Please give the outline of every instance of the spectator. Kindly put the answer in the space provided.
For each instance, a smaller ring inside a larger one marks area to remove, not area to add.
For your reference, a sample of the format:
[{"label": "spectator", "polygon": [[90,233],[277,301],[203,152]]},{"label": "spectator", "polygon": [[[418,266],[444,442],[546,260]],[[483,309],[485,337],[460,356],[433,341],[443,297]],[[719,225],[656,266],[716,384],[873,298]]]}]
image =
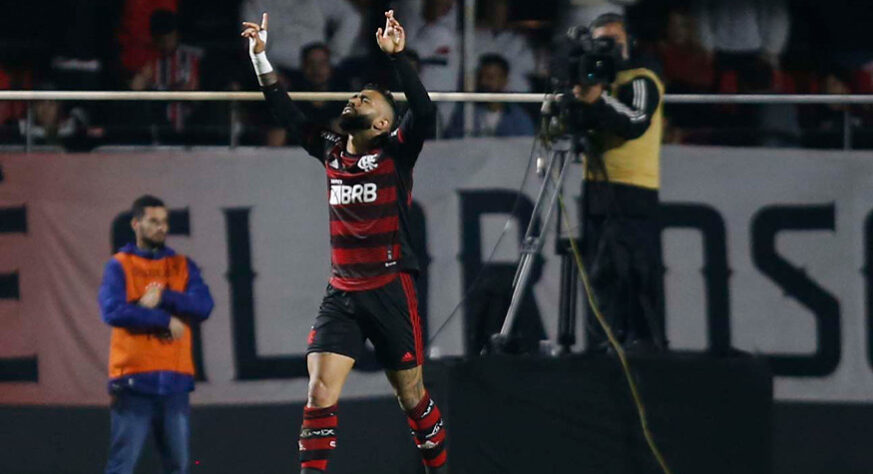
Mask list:
[{"label": "spectator", "polygon": [[[458,91],[461,59],[460,38],[457,32],[452,26],[451,16],[454,9],[454,0],[424,0],[422,6],[422,18],[425,22],[416,30],[406,30],[410,38],[410,46],[416,49],[420,56],[421,68],[421,80],[427,90],[432,91]],[[440,123],[446,123],[452,111],[453,104],[446,102],[438,104],[439,117]]]},{"label": "spectator", "polygon": [[[533,135],[534,131],[533,123],[528,115],[521,107],[516,104],[501,102],[477,103],[474,108],[472,132],[473,136],[493,136],[500,137]],[[477,92],[496,93],[505,92],[509,81],[510,69],[508,61],[501,56],[494,54],[482,55],[477,71]],[[446,132],[446,137],[462,137],[464,130],[464,120],[463,104],[457,104]]]},{"label": "spectator", "polygon": [[[33,120],[29,132],[35,145],[53,145],[76,151],[87,150],[96,145],[96,139],[102,135],[102,129],[90,126],[88,115],[82,107],[75,107],[68,111],[58,101],[52,100],[33,101]],[[18,141],[23,143],[27,138],[27,118],[19,118],[17,126]],[[40,90],[57,90],[56,85],[49,83],[43,83],[36,88]]]},{"label": "spectator", "polygon": [[[291,80],[293,89],[301,91],[327,92],[334,91],[348,91],[350,86],[338,77],[335,73],[331,58],[331,51],[325,43],[312,43],[304,47],[301,53],[301,71]],[[332,126],[343,110],[344,103],[337,101],[322,101],[320,102],[300,102],[299,107],[308,117],[325,126]]]},{"label": "spectator", "polygon": [[695,22],[689,11],[679,8],[668,11],[663,39],[656,45],[656,52],[663,68],[668,91],[676,93],[701,93],[710,92],[713,87],[714,73],[711,55],[704,48],[700,41]]},{"label": "spectator", "polygon": [[[843,144],[844,121],[846,117],[846,112],[852,111],[848,104],[826,104],[805,107],[801,116],[801,124],[804,131],[803,146],[814,148],[841,148]],[[852,93],[852,73],[840,67],[832,67],[823,74],[819,82],[819,88],[823,94],[843,95]],[[863,120],[859,115],[849,113],[850,127],[857,133],[863,126]]]},{"label": "spectator", "polygon": [[[701,43],[712,59],[714,71],[714,91],[721,93],[751,93],[772,92],[778,84],[774,79],[779,77],[780,58],[786,48],[790,23],[785,0],[702,0],[692,4],[692,11],[696,19]],[[787,122],[779,119],[780,107],[763,107],[755,105],[729,104],[714,107],[715,112],[709,115],[717,120],[711,138],[716,144],[747,146],[759,146],[768,134],[749,134],[749,128],[773,128],[786,137],[792,133]]]},{"label": "spectator", "polygon": [[[129,81],[130,90],[192,91],[200,88],[200,68],[202,53],[200,49],[180,44],[178,27],[176,14],[169,10],[157,10],[152,15],[150,22],[153,49],[156,53],[155,57],[147,62]],[[159,110],[151,109],[154,115],[150,117],[152,123],[161,127],[168,126],[174,133],[180,133],[185,129],[186,119],[192,112],[192,104],[187,102],[177,102],[166,105]]]},{"label": "spectator", "polygon": [[[75,134],[78,127],[74,118],[68,116],[62,115],[60,104],[56,101],[52,100],[40,100],[33,103],[33,122],[31,130],[31,134],[35,142],[41,144],[52,144],[59,145],[61,139],[70,137]],[[19,130],[23,139],[27,125],[26,119],[19,119]]]},{"label": "spectator", "polygon": [[[662,39],[655,45],[655,54],[662,65],[667,93],[707,93],[712,91],[714,84],[714,72],[711,55],[705,50],[700,42],[694,19],[686,8],[674,8],[667,13]],[[669,118],[665,123],[665,141],[675,143],[686,141],[686,137],[693,141],[695,136],[691,129],[698,129],[712,125],[704,117],[712,116],[712,113],[700,113],[712,108],[708,105],[690,106],[665,104],[665,113]]]},{"label": "spectator", "polygon": [[156,57],[156,52],[153,47],[150,34],[150,20],[154,12],[161,10],[168,10],[176,13],[178,9],[178,0],[125,0],[122,15],[120,27],[118,33],[118,39],[121,52],[121,62],[124,69],[130,74],[140,70]]},{"label": "spectator", "polygon": [[270,57],[273,65],[289,69],[297,69],[301,67],[300,54],[304,46],[312,43],[321,42],[327,44],[333,53],[334,65],[349,56],[352,51],[362,23],[361,14],[345,0],[244,0],[241,9],[241,19],[260,18],[263,12],[268,12],[273,20],[270,32]]},{"label": "spectator", "polygon": [[[427,0],[395,0],[390,3],[397,17],[407,19],[405,26],[408,32],[418,31],[426,23],[424,11]],[[453,1],[452,5],[447,13],[440,16],[439,21],[453,31],[459,31],[461,27],[457,6]]]},{"label": "spectator", "polygon": [[787,44],[790,22],[785,0],[702,0],[694,4],[701,40],[705,49],[714,56],[719,92],[746,92],[755,87],[751,84],[759,77],[761,64],[773,69],[778,69],[781,56]]},{"label": "spectator", "polygon": [[533,51],[526,37],[513,31],[508,28],[509,6],[508,0],[484,0],[477,3],[477,11],[476,34],[474,42],[477,57],[487,54],[500,54],[509,61],[511,73],[507,90],[517,92],[526,92],[531,90],[529,78],[535,73],[536,63]]}]

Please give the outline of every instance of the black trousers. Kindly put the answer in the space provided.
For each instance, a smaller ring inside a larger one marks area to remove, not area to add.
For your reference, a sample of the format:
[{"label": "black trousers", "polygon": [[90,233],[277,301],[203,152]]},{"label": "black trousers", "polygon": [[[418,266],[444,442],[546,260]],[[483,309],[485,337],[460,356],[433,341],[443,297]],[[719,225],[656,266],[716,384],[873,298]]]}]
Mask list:
[{"label": "black trousers", "polygon": [[[589,215],[583,217],[583,258],[598,307],[620,342],[626,346],[641,343],[651,343],[655,348],[666,349],[663,310],[663,268],[661,258],[660,227],[655,216]],[[596,351],[607,348],[608,341],[590,306],[586,303],[586,329],[587,349]]]}]

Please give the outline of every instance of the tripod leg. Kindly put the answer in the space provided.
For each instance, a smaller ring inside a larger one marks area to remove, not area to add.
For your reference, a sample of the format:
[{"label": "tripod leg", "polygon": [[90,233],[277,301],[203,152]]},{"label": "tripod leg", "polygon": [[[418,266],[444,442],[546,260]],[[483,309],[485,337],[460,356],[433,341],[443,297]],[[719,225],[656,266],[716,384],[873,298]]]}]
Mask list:
[{"label": "tripod leg", "polygon": [[529,277],[534,254],[526,253],[522,255],[517,274],[517,279],[516,284],[513,288],[513,292],[510,304],[499,335],[504,339],[508,338],[513,325],[514,324]]},{"label": "tripod leg", "polygon": [[[523,295],[528,288],[531,269],[535,256],[541,252],[543,243],[543,234],[547,231],[553,211],[556,206],[558,193],[560,193],[566,170],[570,161],[567,157],[568,149],[554,149],[549,152],[549,161],[544,181],[540,188],[531,218],[522,243],[522,253],[514,280],[512,299],[500,332],[492,336],[491,341],[492,347],[498,350],[508,342],[510,332],[517,317]],[[558,167],[556,175],[554,167]]]},{"label": "tripod leg", "polygon": [[565,254],[561,258],[561,283],[559,305],[558,333],[557,340],[563,353],[569,353],[576,342],[575,331],[576,324],[577,282],[577,271],[573,257]]}]

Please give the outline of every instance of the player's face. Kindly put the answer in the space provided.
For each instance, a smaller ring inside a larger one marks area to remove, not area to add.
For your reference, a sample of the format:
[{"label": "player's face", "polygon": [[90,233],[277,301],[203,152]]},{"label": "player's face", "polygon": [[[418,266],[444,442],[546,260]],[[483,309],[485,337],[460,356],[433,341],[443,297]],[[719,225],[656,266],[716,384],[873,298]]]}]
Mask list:
[{"label": "player's face", "polygon": [[146,207],[144,211],[144,215],[138,219],[134,218],[132,224],[138,242],[141,242],[149,248],[157,248],[163,246],[169,229],[168,222],[168,213],[166,207]]},{"label": "player's face", "polygon": [[622,52],[624,59],[629,59],[628,40],[627,33],[624,27],[621,23],[610,23],[594,29],[591,34],[595,38],[609,37],[614,39],[617,44],[621,46]]},{"label": "player's face", "polygon": [[381,131],[390,128],[390,106],[385,98],[378,92],[373,90],[365,89],[351,97],[344,108],[341,115],[340,125],[345,131],[350,132],[362,131],[372,128]]}]

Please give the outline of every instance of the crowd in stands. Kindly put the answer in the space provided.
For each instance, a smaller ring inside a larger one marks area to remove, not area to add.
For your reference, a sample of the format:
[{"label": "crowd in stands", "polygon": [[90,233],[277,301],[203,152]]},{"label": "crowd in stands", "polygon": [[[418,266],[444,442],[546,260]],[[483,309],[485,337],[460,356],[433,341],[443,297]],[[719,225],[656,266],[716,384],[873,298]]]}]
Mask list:
[{"label": "crowd in stands", "polygon": [[[240,20],[258,20],[262,11],[270,12],[270,59],[290,91],[351,91],[373,81],[396,87],[383,57],[377,52],[371,35],[384,20],[382,12],[392,7],[408,31],[410,53],[429,92],[463,90],[463,0],[56,0],[50,13],[35,2],[19,2],[12,17],[33,19],[0,31],[0,90],[131,90],[135,91],[258,90],[243,43],[238,36]],[[873,9],[859,7],[851,0],[835,0],[826,3],[797,0],[549,0],[534,2],[512,0],[476,0],[474,48],[475,90],[481,92],[547,92],[551,52],[568,27],[585,23],[605,12],[624,13],[635,35],[634,54],[650,56],[660,64],[668,93],[873,93],[873,37],[861,34],[873,18]],[[26,103],[0,100],[0,145],[23,144],[27,130],[34,144],[58,145],[73,150],[86,150],[102,144],[245,145],[293,146],[284,130],[275,124],[263,104],[214,102],[94,102],[34,101],[28,126]],[[841,148],[847,126],[854,148],[873,148],[873,107],[861,105],[666,105],[666,143]],[[435,137],[534,135],[538,121],[536,108],[500,102],[474,104],[469,125],[462,104],[441,102]],[[334,128],[342,102],[305,102],[300,105],[312,119]]]}]

